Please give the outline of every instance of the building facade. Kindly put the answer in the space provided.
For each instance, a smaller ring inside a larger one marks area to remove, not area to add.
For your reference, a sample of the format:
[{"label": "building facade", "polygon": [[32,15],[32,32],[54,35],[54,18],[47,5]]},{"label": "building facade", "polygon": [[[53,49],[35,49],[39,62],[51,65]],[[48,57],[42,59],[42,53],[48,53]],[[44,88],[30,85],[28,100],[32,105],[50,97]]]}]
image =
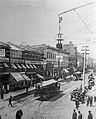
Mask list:
[{"label": "building facade", "polygon": [[59,72],[61,72],[57,70],[63,68],[61,69],[69,67],[68,66],[69,53],[65,51],[59,50],[58,49],[45,44],[43,44],[41,45],[32,46],[33,49],[34,47],[34,49],[42,52],[43,54],[44,52],[44,56],[46,59],[46,67],[47,75],[50,76],[59,75]]},{"label": "building facade", "polygon": [[69,67],[74,66],[72,67],[77,67],[77,46],[76,48],[72,42],[71,40],[69,43],[70,44],[64,44],[62,48],[63,51],[67,51],[69,54]]},{"label": "building facade", "polygon": [[[6,43],[0,42],[0,93],[7,93],[8,91],[12,91],[18,89],[25,88],[28,84],[28,86],[34,83],[34,79],[35,81],[35,83],[41,80],[37,77],[36,73],[37,74],[40,70],[42,73],[43,67],[43,60],[42,60],[44,55],[41,53],[39,53],[35,51],[24,48],[21,47],[17,45],[10,42]],[[36,80],[37,79],[39,80]]]}]

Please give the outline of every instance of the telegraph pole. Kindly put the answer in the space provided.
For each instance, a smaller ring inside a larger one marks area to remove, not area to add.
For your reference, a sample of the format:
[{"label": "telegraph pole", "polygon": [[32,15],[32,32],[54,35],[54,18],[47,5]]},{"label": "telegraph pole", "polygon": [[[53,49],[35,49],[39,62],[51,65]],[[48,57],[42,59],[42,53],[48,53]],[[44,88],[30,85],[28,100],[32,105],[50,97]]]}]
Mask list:
[{"label": "telegraph pole", "polygon": [[83,77],[82,88],[82,92],[84,92],[85,84],[85,75],[86,63],[86,54],[90,54],[86,52],[90,50],[86,49],[89,47],[85,45],[84,47],[83,45],[84,49],[80,50],[85,52],[81,53],[84,55],[84,59],[83,70]]}]

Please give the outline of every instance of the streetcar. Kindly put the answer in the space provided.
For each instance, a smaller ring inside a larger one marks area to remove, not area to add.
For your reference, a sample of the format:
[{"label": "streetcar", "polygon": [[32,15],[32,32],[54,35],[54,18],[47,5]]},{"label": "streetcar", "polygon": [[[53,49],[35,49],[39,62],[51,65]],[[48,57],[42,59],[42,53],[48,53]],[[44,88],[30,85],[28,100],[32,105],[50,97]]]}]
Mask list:
[{"label": "streetcar", "polygon": [[58,93],[60,90],[60,83],[57,81],[53,79],[45,81],[44,81],[41,83],[39,83],[35,86],[36,88],[34,92],[34,96],[39,96],[41,100],[45,100],[57,94],[58,94]]}]

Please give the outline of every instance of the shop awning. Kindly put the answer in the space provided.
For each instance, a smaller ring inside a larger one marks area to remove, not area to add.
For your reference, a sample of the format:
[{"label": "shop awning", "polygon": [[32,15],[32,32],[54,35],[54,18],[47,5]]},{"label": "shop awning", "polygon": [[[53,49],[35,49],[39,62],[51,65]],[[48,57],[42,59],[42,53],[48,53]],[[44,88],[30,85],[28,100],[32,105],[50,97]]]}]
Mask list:
[{"label": "shop awning", "polygon": [[26,80],[20,75],[22,74],[19,73],[11,73],[11,74],[17,82],[22,81]]},{"label": "shop awning", "polygon": [[4,67],[9,68],[9,67],[7,63],[3,63]]},{"label": "shop awning", "polygon": [[15,64],[11,64],[12,68],[17,69],[17,68]]},{"label": "shop awning", "polygon": [[36,70],[37,67],[34,65],[33,66]]},{"label": "shop awning", "polygon": [[22,69],[20,68],[23,68],[18,64],[16,64],[18,68]]},{"label": "shop awning", "polygon": [[23,68],[27,68],[23,65],[25,64],[22,64],[21,65]]},{"label": "shop awning", "polygon": [[25,74],[21,74],[22,76],[25,80],[30,81],[30,80]]},{"label": "shop awning", "polygon": [[30,64],[28,65],[32,68],[34,67]]},{"label": "shop awning", "polygon": [[39,75],[41,74],[36,74],[39,78],[43,79],[43,76]]},{"label": "shop awning", "polygon": [[30,68],[28,64],[25,64],[27,68]]}]

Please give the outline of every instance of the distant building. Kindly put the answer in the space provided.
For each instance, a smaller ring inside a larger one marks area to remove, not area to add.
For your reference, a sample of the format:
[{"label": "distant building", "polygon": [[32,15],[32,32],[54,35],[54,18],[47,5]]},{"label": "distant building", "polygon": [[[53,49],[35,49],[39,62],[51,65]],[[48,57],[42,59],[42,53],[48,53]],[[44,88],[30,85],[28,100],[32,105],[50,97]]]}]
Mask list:
[{"label": "distant building", "polygon": [[62,48],[63,51],[67,51],[69,54],[69,67],[72,66],[77,67],[77,46],[76,48],[72,42],[71,40],[69,43],[70,44],[64,44]]},{"label": "distant building", "polygon": [[8,44],[1,42],[0,43],[0,94],[4,95],[3,94],[6,90],[7,92],[7,89],[9,85],[8,81],[9,73],[10,70],[8,69],[10,68],[9,61],[9,56],[10,46]]},{"label": "distant building", "polygon": [[33,84],[33,83],[35,79],[35,83],[40,81],[37,76],[36,74],[40,73],[39,72],[39,71],[43,73],[43,56],[45,56],[41,53],[35,51],[31,49],[25,48],[27,47],[22,47],[10,42],[6,43],[0,42],[0,94],[1,92],[5,93],[9,91],[12,91],[18,89],[24,88],[27,86],[25,85]]},{"label": "distant building", "polygon": [[93,68],[94,64],[93,58],[89,57],[87,57],[86,60],[86,67],[89,68]]}]

